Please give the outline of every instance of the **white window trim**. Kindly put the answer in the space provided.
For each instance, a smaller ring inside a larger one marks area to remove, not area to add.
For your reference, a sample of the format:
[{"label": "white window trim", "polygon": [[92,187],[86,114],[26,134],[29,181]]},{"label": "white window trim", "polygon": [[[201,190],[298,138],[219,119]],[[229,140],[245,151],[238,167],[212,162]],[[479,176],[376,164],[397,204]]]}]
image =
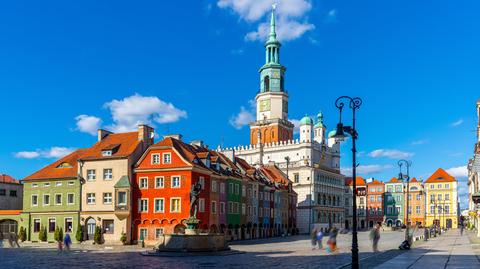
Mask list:
[{"label": "white window trim", "polygon": [[67,220],[71,220],[72,224],[72,231],[73,229],[73,218],[71,217],[65,217],[63,223],[63,227],[64,225],[63,230],[65,234],[67,231],[67,227],[65,227],[66,221]]},{"label": "white window trim", "polygon": [[71,181],[69,181],[68,184],[70,186],[74,186],[75,184],[75,182]]},{"label": "white window trim", "polygon": [[[55,193],[54,198],[55,196],[55,205],[61,205],[60,206],[63,204],[63,197],[62,193]],[[60,195],[60,203],[58,204],[57,203],[57,195]]]},{"label": "white window trim", "polygon": [[61,182],[56,182],[55,185],[57,187],[61,186],[64,184]]},{"label": "white window trim", "polygon": [[[155,189],[161,189],[165,188],[165,177],[163,176],[156,176],[155,179]],[[160,186],[157,185],[157,179],[162,179],[162,185]]]},{"label": "white window trim", "polygon": [[157,231],[160,230],[162,230],[161,236],[162,235],[164,234],[164,228],[155,228],[155,238],[158,239],[161,237],[159,236],[158,235]]},{"label": "white window trim", "polygon": [[[37,207],[39,203],[39,198],[38,194],[32,194],[31,197],[31,206],[33,207]],[[38,203],[34,204],[33,203],[33,198],[34,196],[37,197],[37,201],[36,202]]]},{"label": "white window trim", "polygon": [[145,233],[144,240],[148,238],[148,228],[139,228],[139,238],[141,238],[142,230],[146,231]]},{"label": "white window trim", "polygon": [[[162,156],[162,164],[171,164],[172,162],[172,154],[170,153],[163,153]],[[169,156],[169,162],[165,162],[165,156]]]},{"label": "white window trim", "polygon": [[[181,197],[171,197],[170,200],[170,213],[181,213],[182,207],[182,201]],[[175,199],[178,199],[179,201],[179,211],[172,211],[172,207],[173,203],[171,202]]]},{"label": "white window trim", "polygon": [[[164,213],[165,211],[165,198],[155,198],[154,201],[154,213]],[[157,200],[162,200],[163,202],[163,208],[162,210],[158,210],[157,212],[156,205],[156,201],[159,201]]]},{"label": "white window trim", "polygon": [[[138,212],[141,213],[148,213],[149,201],[149,199],[147,198],[140,198],[139,201],[139,205]],[[142,201],[147,201],[146,205],[146,209],[144,212],[142,206]]]},{"label": "white window trim", "polygon": [[57,222],[56,217],[50,217],[52,218],[48,218],[47,234],[50,233],[51,233],[50,230],[50,220],[54,220],[55,224],[55,227],[57,227]]},{"label": "white window trim", "polygon": [[[139,188],[142,189],[148,189],[148,177],[140,177],[139,180]],[[145,179],[146,179],[146,187],[142,187],[142,180]]]},{"label": "white window trim", "polygon": [[[32,224],[33,222],[32,233],[39,233],[42,228],[42,223],[41,218],[34,218]],[[38,232],[34,232],[35,222],[37,220],[39,220],[39,225],[40,227]]]},{"label": "white window trim", "polygon": [[[87,179],[85,180],[90,181],[95,181],[96,179],[96,169],[87,169],[86,173],[87,177]],[[93,179],[89,179],[89,174],[88,172],[90,171],[94,171],[93,176],[94,174],[94,178]]]},{"label": "white window trim", "polygon": [[[157,164],[161,164],[161,155],[158,153],[154,153],[156,154],[152,154],[151,157],[151,164],[153,165]],[[154,157],[157,156],[158,158],[158,163],[156,162],[154,162]]]},{"label": "white window trim", "polygon": [[[174,188],[176,189],[181,188],[181,176],[179,175],[173,175],[175,176],[171,176],[171,185],[170,183],[171,186],[169,187]],[[173,186],[173,185],[174,180],[172,179],[176,177],[180,178],[179,179],[179,185],[176,187]]]},{"label": "white window trim", "polygon": [[210,211],[212,214],[216,214],[218,213],[217,210],[217,202],[215,201],[211,201],[211,206]]},{"label": "white window trim", "polygon": [[[203,213],[204,211],[205,213],[205,200],[204,198],[200,198],[199,200],[198,207],[198,211]],[[203,208],[201,208],[201,205],[203,205]]]},{"label": "white window trim", "polygon": [[[75,203],[75,194],[73,193],[67,193],[67,205],[74,205]],[[68,198],[68,197],[70,194],[73,195],[73,203],[69,203]]]},{"label": "white window trim", "polygon": [[[113,180],[113,168],[105,168],[103,169],[103,173],[102,177],[103,175],[103,180],[105,181],[109,181]],[[106,178],[105,173],[106,170],[111,170],[111,178]]]},{"label": "white window trim", "polygon": [[[102,203],[105,205],[109,205],[113,204],[113,193],[109,192],[106,192],[102,193]],[[111,201],[108,203],[105,202],[105,195],[103,195],[108,193],[111,194],[110,199],[111,197]]]},{"label": "white window trim", "polygon": [[[96,203],[96,193],[86,193],[86,201],[87,205],[95,205]],[[92,203],[89,202],[89,194],[93,194],[93,198],[94,202]]]},{"label": "white window trim", "polygon": [[32,183],[32,188],[38,188],[38,184],[34,183],[33,185]]}]

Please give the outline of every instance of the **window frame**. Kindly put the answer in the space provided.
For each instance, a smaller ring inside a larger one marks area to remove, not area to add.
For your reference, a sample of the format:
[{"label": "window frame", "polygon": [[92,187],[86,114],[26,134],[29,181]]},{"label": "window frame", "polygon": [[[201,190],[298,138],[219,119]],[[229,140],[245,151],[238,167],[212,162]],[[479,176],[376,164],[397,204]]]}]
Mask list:
[{"label": "window frame", "polygon": [[[37,207],[39,203],[38,194],[32,194],[31,197],[31,206],[33,207]],[[33,197],[35,197],[36,202],[34,205],[33,201],[34,201]]]},{"label": "window frame", "polygon": [[[165,177],[163,176],[155,176],[154,181],[155,179],[155,189],[161,189],[165,188]],[[161,182],[161,184],[157,184],[160,182]]]},{"label": "window frame", "polygon": [[[151,155],[151,164],[154,165],[161,164],[161,155],[159,153],[155,153]],[[155,161],[155,158],[158,157],[158,161]]]},{"label": "window frame", "polygon": [[[141,198],[139,199],[139,203],[138,212],[141,213],[148,213],[149,203],[149,199],[147,198]],[[144,207],[144,202],[147,202],[145,203],[146,207],[145,209]]]},{"label": "window frame", "polygon": [[[73,193],[67,193],[67,205],[74,205],[75,203],[75,194]],[[69,202],[69,200],[70,194],[73,198],[72,199],[72,203]]]},{"label": "window frame", "polygon": [[[87,176],[87,181],[95,181],[96,179],[96,169],[88,169],[86,170]],[[89,172],[90,172],[93,171],[93,178],[90,178],[90,176]]]},{"label": "window frame", "polygon": [[[172,162],[172,154],[170,153],[163,153],[162,156],[162,164],[171,164]],[[166,157],[168,156],[168,161],[166,161]]]},{"label": "window frame", "polygon": [[86,201],[87,205],[95,205],[96,203],[96,193],[86,193]]},{"label": "window frame", "polygon": [[[63,203],[63,197],[62,193],[55,193],[55,205],[60,205],[60,207]],[[60,198],[60,203],[57,203],[57,199],[58,195]]]},{"label": "window frame", "polygon": [[[170,208],[170,213],[181,213],[182,209],[182,198],[180,197],[171,197],[170,200],[170,205],[169,210]],[[177,210],[173,210],[173,202],[174,200],[178,200],[178,212]]]},{"label": "window frame", "polygon": [[[139,189],[148,189],[148,177],[140,177],[139,180]],[[143,182],[146,182],[145,186],[143,186]]]},{"label": "window frame", "polygon": [[[171,176],[171,188],[175,188],[176,189],[181,188],[181,176],[179,175],[175,175],[177,176]],[[178,186],[174,186],[174,183],[176,178],[178,178]]]},{"label": "window frame", "polygon": [[[165,213],[165,198],[154,198],[154,213]],[[162,201],[162,208],[161,210],[157,210],[157,201]]]},{"label": "window frame", "polygon": [[[113,193],[111,192],[103,192],[102,195],[102,203],[105,205],[109,205],[113,204]],[[106,197],[107,199],[106,194],[110,194],[109,199],[110,197],[110,202],[106,202],[105,199]]]},{"label": "window frame", "polygon": [[[109,181],[113,180],[113,169],[111,168],[104,168],[103,171],[103,180],[105,181]],[[111,176],[108,179],[107,175]],[[110,171],[110,173],[105,173],[108,171]]]}]

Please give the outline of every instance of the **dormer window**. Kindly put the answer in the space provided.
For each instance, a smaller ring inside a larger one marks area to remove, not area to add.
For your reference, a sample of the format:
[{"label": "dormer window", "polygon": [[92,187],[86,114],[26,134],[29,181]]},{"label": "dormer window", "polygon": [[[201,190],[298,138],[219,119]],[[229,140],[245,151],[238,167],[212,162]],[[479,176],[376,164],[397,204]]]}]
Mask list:
[{"label": "dormer window", "polygon": [[111,156],[116,153],[116,152],[120,146],[120,144],[111,144],[102,149],[101,154],[102,152],[102,156],[106,157]]},{"label": "dormer window", "polygon": [[169,153],[164,153],[163,156],[163,164],[171,164],[171,154]]},{"label": "dormer window", "polygon": [[216,163],[216,170],[220,170],[220,164],[218,163]]},{"label": "dormer window", "polygon": [[152,164],[160,164],[160,154],[152,154]]},{"label": "dormer window", "polygon": [[103,150],[102,152],[102,156],[105,156],[103,157],[108,156],[112,156],[112,150]]},{"label": "dormer window", "polygon": [[210,159],[205,159],[205,165],[208,167],[212,166],[211,165]]}]

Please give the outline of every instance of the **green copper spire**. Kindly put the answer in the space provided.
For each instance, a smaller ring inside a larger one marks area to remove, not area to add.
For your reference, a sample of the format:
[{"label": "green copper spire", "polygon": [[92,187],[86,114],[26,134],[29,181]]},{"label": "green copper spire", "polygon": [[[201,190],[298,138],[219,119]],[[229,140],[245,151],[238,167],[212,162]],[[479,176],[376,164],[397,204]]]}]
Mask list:
[{"label": "green copper spire", "polygon": [[269,38],[267,43],[274,42],[278,42],[276,38],[276,34],[275,27],[276,27],[275,20],[275,14],[276,4],[273,4],[272,7],[271,17],[270,28]]}]

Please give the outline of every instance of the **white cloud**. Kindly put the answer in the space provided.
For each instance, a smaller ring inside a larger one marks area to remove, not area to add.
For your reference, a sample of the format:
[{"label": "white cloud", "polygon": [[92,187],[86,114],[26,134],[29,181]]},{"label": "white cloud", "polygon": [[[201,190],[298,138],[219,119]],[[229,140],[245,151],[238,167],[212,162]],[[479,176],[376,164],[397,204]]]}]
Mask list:
[{"label": "white cloud", "polygon": [[294,134],[298,134],[300,131],[300,120],[296,119],[289,119],[290,122],[294,124]]},{"label": "white cloud", "polygon": [[417,140],[412,142],[411,144],[415,146],[416,145],[423,145],[428,143],[430,141],[426,139],[421,139],[423,140]]},{"label": "white cloud", "polygon": [[101,126],[102,120],[99,118],[94,116],[90,116],[82,114],[76,117],[75,118],[76,122],[77,130],[93,135],[97,135],[97,131]]},{"label": "white cloud", "polygon": [[[393,168],[393,166],[391,165],[359,165],[356,170],[357,174],[358,175],[368,176],[367,175],[377,174]],[[347,176],[351,176],[352,174],[352,168],[342,168],[341,170],[342,174],[346,175]]]},{"label": "white cloud", "polygon": [[14,156],[17,158],[31,159],[36,158],[60,158],[65,156],[69,154],[75,150],[75,148],[54,146],[48,149],[38,149],[34,151],[23,151],[15,153]]},{"label": "white cloud", "polygon": [[445,171],[454,177],[459,178],[464,178],[468,177],[468,170],[466,164],[465,166],[453,167],[449,169],[448,169]]},{"label": "white cloud", "polygon": [[251,110],[247,110],[244,106],[241,106],[240,111],[237,115],[231,117],[229,121],[229,122],[232,126],[238,130],[242,129],[243,127],[248,125],[252,122],[256,120],[255,119],[254,115]]},{"label": "white cloud", "polygon": [[384,157],[392,159],[406,159],[411,157],[414,156],[414,153],[406,152],[398,150],[392,149],[378,149],[369,153],[369,156],[373,158],[377,158]]},{"label": "white cloud", "polygon": [[461,125],[465,122],[464,121],[463,119],[460,119],[456,121],[452,123],[451,122],[451,127],[456,127]]},{"label": "white cloud", "polygon": [[114,132],[126,132],[136,130],[139,124],[144,124],[155,125],[152,123],[158,123],[160,124],[177,122],[182,118],[187,118],[187,112],[176,108],[172,103],[168,103],[154,96],[144,96],[137,94],[132,95],[121,100],[113,100],[103,105],[110,110],[114,124],[107,127]]},{"label": "white cloud", "polygon": [[327,14],[325,20],[325,22],[330,23],[335,23],[337,22],[337,18],[338,12],[336,9],[331,9]]},{"label": "white cloud", "polygon": [[254,24],[262,20],[262,22],[257,26],[257,30],[247,33],[244,39],[253,41],[258,40],[265,40],[269,31],[269,20],[266,19],[270,13],[272,8],[272,4],[278,3],[276,10],[277,21],[276,22],[278,39],[284,41],[292,40],[301,36],[306,32],[315,28],[313,24],[308,23],[307,18],[307,14],[313,6],[309,0],[223,0],[219,0],[217,3],[218,7],[225,9],[230,9],[235,13],[243,20]]}]

